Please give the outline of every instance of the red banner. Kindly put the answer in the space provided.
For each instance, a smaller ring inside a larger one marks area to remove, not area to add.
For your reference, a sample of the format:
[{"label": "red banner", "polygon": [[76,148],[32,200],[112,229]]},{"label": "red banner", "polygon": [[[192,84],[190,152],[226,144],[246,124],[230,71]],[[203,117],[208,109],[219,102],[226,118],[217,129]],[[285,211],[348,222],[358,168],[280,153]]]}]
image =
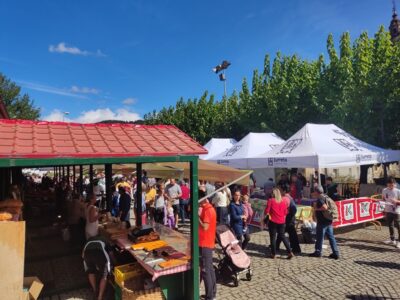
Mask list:
[{"label": "red banner", "polygon": [[[373,199],[366,197],[357,198],[347,199],[335,202],[336,206],[337,205],[339,216],[338,220],[333,222],[333,227],[336,228],[370,221],[380,219],[384,217],[384,205],[381,201],[377,201]],[[250,224],[256,226],[260,226],[261,219],[263,218],[263,213],[266,206],[266,200],[258,199],[249,199],[252,206],[254,213],[253,219],[252,219]],[[310,200],[307,204],[312,203]]]},{"label": "red banner", "polygon": [[332,224],[336,228],[350,225],[357,224],[370,221],[383,218],[384,216],[383,211],[385,206],[380,202],[374,200],[370,198],[363,197],[361,198],[355,198],[338,201],[335,202],[338,208],[339,215],[339,219]]}]

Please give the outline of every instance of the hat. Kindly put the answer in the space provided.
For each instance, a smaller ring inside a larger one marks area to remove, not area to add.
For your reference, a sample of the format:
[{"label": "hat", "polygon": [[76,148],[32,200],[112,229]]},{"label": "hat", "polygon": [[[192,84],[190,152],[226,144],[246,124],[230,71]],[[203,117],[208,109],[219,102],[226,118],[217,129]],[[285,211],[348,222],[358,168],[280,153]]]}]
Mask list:
[{"label": "hat", "polygon": [[323,187],[319,185],[319,186],[315,188],[315,192],[317,192],[321,194],[325,193],[324,192],[324,191]]}]

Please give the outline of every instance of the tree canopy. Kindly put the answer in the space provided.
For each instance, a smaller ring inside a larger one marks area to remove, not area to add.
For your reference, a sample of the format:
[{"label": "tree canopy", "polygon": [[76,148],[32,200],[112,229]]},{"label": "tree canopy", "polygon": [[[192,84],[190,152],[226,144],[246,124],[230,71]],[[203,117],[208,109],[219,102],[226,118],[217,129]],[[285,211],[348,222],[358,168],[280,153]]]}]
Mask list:
[{"label": "tree canopy", "polygon": [[40,109],[34,106],[33,100],[26,94],[21,95],[21,88],[15,83],[0,73],[0,98],[4,103],[10,117],[11,118],[33,120],[37,120],[40,116]]},{"label": "tree canopy", "polygon": [[400,139],[400,119],[399,115],[400,101],[400,45],[391,42],[389,33],[382,26],[372,38],[365,31],[352,42],[348,32],[342,34],[338,49],[335,48],[333,35],[327,37],[327,59],[322,55],[316,60],[310,61],[302,59],[297,55],[287,56],[278,52],[271,63],[269,54],[265,56],[263,71],[254,70],[250,87],[248,81],[244,77],[240,93],[234,92],[228,97],[216,102],[214,95],[209,95],[207,91],[199,98],[186,100],[182,98],[177,101],[176,105],[146,114],[144,118],[146,124],[173,124],[190,135],[200,143],[204,143],[212,137],[229,137],[240,139],[249,132],[274,132],[284,138],[288,138],[306,123],[333,123],[365,141],[383,147],[397,147]]}]

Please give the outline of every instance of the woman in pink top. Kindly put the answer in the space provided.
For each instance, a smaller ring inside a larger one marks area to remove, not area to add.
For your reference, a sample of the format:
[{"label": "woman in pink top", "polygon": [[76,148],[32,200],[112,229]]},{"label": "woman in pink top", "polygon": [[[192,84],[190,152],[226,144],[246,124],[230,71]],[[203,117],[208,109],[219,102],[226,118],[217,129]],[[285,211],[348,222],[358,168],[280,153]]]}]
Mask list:
[{"label": "woman in pink top", "polygon": [[294,256],[291,251],[289,243],[287,238],[285,235],[285,226],[286,218],[290,201],[287,197],[282,197],[279,189],[275,188],[273,190],[273,198],[269,199],[265,211],[265,215],[269,215],[269,226],[268,224],[270,238],[271,258],[275,258],[276,252],[276,243],[277,237],[278,235],[284,244],[288,254],[287,258],[290,259]]}]

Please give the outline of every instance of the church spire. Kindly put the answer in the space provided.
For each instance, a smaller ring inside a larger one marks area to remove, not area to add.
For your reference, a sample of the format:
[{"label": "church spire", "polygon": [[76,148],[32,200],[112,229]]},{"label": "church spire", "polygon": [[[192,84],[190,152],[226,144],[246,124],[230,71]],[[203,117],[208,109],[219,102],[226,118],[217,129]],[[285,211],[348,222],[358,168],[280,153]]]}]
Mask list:
[{"label": "church spire", "polygon": [[397,15],[396,5],[395,0],[392,0],[393,7],[392,10],[392,19],[389,28],[391,36],[392,41],[395,42],[399,41],[400,39],[400,22]]}]

